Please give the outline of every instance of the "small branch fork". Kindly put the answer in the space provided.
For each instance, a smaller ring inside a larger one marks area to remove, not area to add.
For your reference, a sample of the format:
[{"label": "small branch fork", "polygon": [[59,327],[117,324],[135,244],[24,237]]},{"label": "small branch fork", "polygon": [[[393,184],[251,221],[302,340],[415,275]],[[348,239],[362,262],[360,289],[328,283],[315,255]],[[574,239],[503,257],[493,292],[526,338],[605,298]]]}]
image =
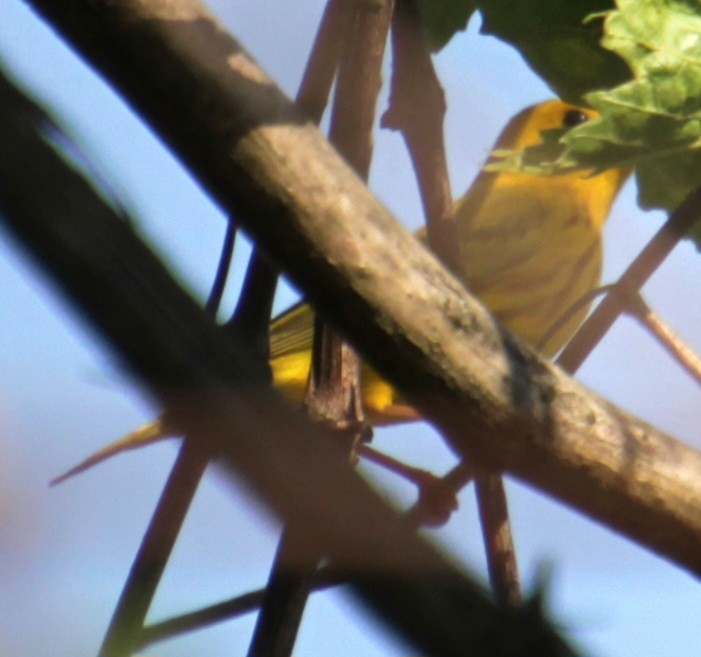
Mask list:
[{"label": "small branch fork", "polygon": [[[101,657],[127,657],[133,653],[139,640],[146,616],[191,503],[211,456],[199,448],[196,443],[185,438],[136,555],[99,651]],[[231,221],[227,226],[223,245],[213,285],[205,306],[210,316],[215,317],[221,303],[233,253],[236,231],[235,225]]]},{"label": "small branch fork", "polygon": [[437,477],[429,471],[411,466],[372,448],[367,445],[361,445],[358,450],[359,455],[410,482],[417,486],[419,499],[415,505],[407,514],[407,518],[410,524],[416,527],[425,526],[441,526],[447,522],[450,516],[457,508],[457,501],[456,496],[459,491],[459,486],[465,485],[472,477],[471,470],[465,468],[465,476],[460,478],[457,483],[447,475],[443,478]]},{"label": "small branch fork", "polygon": [[[419,500],[404,516],[410,526],[417,528],[421,526],[442,525],[454,509],[455,495],[474,478],[474,471],[466,461],[462,461],[441,478],[437,478],[430,472],[410,466],[366,445],[361,445],[357,452],[365,458],[416,484],[419,489]],[[144,627],[135,649],[141,649],[153,643],[167,639],[255,611],[261,606],[268,589],[259,589],[216,604]],[[318,569],[314,577],[308,580],[309,592],[322,590],[345,583],[346,579],[331,565]],[[442,508],[445,512],[443,516],[437,517],[436,512]]]},{"label": "small branch fork", "polygon": [[582,307],[589,304],[595,298],[606,293],[617,298],[621,313],[626,313],[641,323],[653,336],[669,354],[697,383],[701,383],[701,360],[689,346],[656,314],[652,311],[638,291],[628,291],[622,283],[616,283],[603,286],[586,294],[563,313],[540,340],[540,345],[547,343],[548,339],[554,334]]},{"label": "small branch fork", "polygon": [[[140,635],[138,644],[134,648],[140,650],[154,643],[168,639],[253,612],[260,608],[266,595],[267,588],[261,588],[211,606],[191,612],[145,627]],[[346,579],[329,566],[325,566],[316,571],[311,587],[312,591],[320,591],[343,583]]]}]

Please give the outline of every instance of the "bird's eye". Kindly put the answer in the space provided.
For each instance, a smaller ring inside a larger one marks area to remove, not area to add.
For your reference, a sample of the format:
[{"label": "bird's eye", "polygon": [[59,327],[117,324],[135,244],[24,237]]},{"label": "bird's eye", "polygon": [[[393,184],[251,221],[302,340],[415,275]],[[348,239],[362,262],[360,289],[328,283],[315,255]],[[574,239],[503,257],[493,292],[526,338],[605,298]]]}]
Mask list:
[{"label": "bird's eye", "polygon": [[566,112],[563,117],[562,124],[566,127],[573,127],[581,124],[589,120],[589,117],[582,110],[576,109],[571,109]]}]

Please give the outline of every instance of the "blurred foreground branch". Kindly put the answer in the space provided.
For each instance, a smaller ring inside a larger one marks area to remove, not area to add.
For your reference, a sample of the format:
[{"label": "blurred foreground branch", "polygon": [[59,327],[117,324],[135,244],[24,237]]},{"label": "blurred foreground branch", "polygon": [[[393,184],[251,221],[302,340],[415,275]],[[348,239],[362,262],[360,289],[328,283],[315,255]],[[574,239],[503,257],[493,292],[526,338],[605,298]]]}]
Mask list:
[{"label": "blurred foreground branch", "polygon": [[284,520],[306,530],[300,541],[330,558],[335,568],[361,598],[421,653],[449,657],[491,654],[505,657],[515,654],[558,657],[572,652],[542,618],[536,603],[516,609],[499,609],[484,592],[422,540],[351,469],[331,434],[289,408],[267,384],[265,375],[234,338],[226,335],[178,285],[133,231],[58,154],[48,142],[52,129],[36,113],[27,113],[28,102],[0,74],[0,214],[7,230],[28,250],[52,281],[83,313],[126,365],[138,374],[154,398],[165,406],[183,427],[192,445],[218,456],[228,472],[237,472]]}]

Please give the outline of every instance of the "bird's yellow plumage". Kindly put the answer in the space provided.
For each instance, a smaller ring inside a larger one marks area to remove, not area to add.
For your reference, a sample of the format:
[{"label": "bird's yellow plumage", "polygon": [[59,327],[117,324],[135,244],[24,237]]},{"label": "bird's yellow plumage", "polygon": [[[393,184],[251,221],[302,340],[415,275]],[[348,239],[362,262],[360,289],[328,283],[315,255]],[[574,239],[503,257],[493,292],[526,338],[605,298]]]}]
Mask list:
[{"label": "bird's yellow plumage", "polygon": [[[461,257],[461,276],[467,287],[512,331],[549,356],[557,352],[572,335],[589,310],[586,303],[541,345],[541,341],[556,321],[585,294],[599,285],[602,258],[601,233],[612,203],[628,173],[617,168],[592,177],[587,171],[553,176],[539,176],[523,173],[483,171],[455,206],[455,218]],[[313,314],[309,306],[300,304],[271,323],[271,364],[275,387],[294,402],[302,402],[310,368],[313,322]],[[510,121],[495,144],[495,149],[520,149],[540,142],[542,130],[574,125],[592,118],[595,113],[554,100],[525,109]],[[417,419],[417,415],[403,403],[397,392],[366,365],[362,372],[363,404],[369,421],[374,424],[387,424]],[[423,239],[423,228],[418,235]]]},{"label": "bird's yellow plumage", "polygon": [[[537,176],[524,173],[482,171],[467,192],[455,205],[455,218],[461,257],[460,275],[470,291],[482,300],[504,325],[548,356],[557,352],[573,334],[588,310],[587,303],[541,344],[553,324],[584,295],[599,285],[601,265],[601,232],[615,197],[629,172],[614,168],[594,176],[585,171],[553,176]],[[292,402],[302,403],[310,368],[313,324],[313,314],[308,305],[299,304],[273,321],[270,330],[271,366],[275,386]],[[576,125],[595,116],[594,112],[553,100],[527,108],[511,119],[495,144],[495,149],[517,149],[540,143],[543,130]],[[368,366],[362,368],[363,403],[368,420],[374,424],[386,424],[418,419],[418,415],[402,401],[397,392]],[[74,474],[118,452],[152,442],[167,431],[160,419],[102,450],[66,474]]]},{"label": "bird's yellow plumage", "polygon": [[[498,173],[482,172],[455,208],[462,260],[462,276],[467,286],[508,328],[547,355],[552,356],[567,342],[587,313],[588,303],[543,344],[539,344],[555,320],[588,292],[599,285],[602,255],[601,240],[602,229],[616,195],[629,172],[621,169],[612,169],[595,176],[585,171],[552,176],[535,176],[523,173],[502,172]],[[518,149],[539,143],[542,130],[574,125],[593,118],[596,113],[554,101],[550,101],[524,110],[512,119],[498,140],[495,149]]]},{"label": "bird's yellow plumage", "polygon": [[[299,304],[272,321],[270,328],[270,362],[273,378],[273,386],[292,402],[302,404],[311,365],[311,351],[314,317],[310,307],[306,304]],[[368,421],[375,426],[419,419],[418,414],[403,402],[395,389],[375,373],[373,369],[363,363],[361,371],[363,406]]]}]

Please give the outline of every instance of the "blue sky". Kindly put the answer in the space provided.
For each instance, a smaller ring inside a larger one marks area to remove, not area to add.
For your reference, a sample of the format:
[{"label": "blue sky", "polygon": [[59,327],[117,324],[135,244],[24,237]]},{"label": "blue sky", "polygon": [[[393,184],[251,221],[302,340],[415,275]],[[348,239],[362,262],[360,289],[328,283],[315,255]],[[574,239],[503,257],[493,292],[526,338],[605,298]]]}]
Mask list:
[{"label": "blue sky", "polygon": [[[0,231],[0,589],[0,654],[56,657],[95,654],[141,536],[176,453],[174,441],[116,459],[60,487],[49,489],[46,482],[70,465],[153,415],[136,384],[122,373],[96,337]],[[212,276],[225,224],[223,216],[139,120],[18,0],[0,2],[0,57],[14,75],[46,102],[136,214],[138,228],[193,294],[203,299]],[[701,591],[693,578],[609,531],[514,481],[508,488],[521,569],[527,586],[540,563],[553,565],[552,606],[556,617],[592,655],[629,656],[688,653],[701,637],[695,612],[701,603]],[[245,490],[234,488],[212,468],[198,494],[154,604],[150,618],[157,619],[229,597],[264,584],[275,547],[277,523]],[[465,191],[502,125],[521,107],[552,95],[508,46],[478,35],[474,25],[435,59],[448,99],[446,134],[454,194]],[[594,390],[690,444],[701,447],[699,391],[637,325],[621,319],[580,372],[579,378]],[[211,0],[210,6],[289,95],[294,95],[323,5],[320,0],[297,3]],[[294,654],[410,655],[339,591],[312,597]],[[699,352],[701,308],[693,282],[699,276],[698,254],[686,243],[673,253],[643,291],[654,309]],[[370,185],[410,229],[420,225],[422,212],[401,138],[385,131],[378,133]],[[641,213],[635,205],[635,188],[626,186],[607,228],[605,279],[613,281],[662,222],[661,213]],[[439,438],[426,424],[376,432],[375,446],[439,473],[451,467],[454,460]],[[254,617],[248,617],[150,648],[144,654],[177,657],[196,651],[216,657],[245,652]],[[461,495],[461,508],[446,528],[425,533],[483,578],[485,569],[471,488]],[[413,490],[365,465],[361,469],[402,506],[412,503]],[[225,305],[231,310],[247,248],[241,247]],[[291,302],[294,294],[287,288],[278,299],[279,308]]]}]

